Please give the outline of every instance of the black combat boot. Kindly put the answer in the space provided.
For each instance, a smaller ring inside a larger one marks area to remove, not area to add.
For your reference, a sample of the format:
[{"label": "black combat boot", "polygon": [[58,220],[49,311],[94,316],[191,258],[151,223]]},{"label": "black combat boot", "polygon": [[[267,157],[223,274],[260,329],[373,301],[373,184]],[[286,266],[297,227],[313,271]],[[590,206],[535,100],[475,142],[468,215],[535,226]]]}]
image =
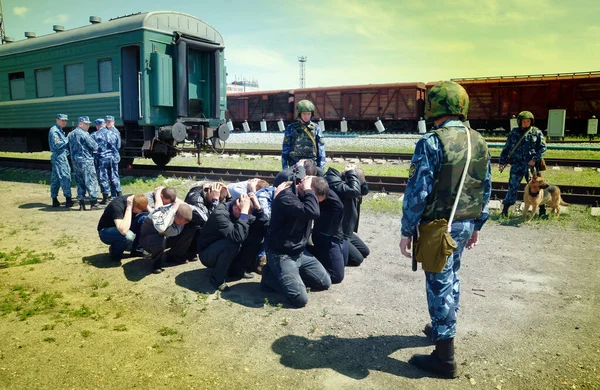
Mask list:
[{"label": "black combat boot", "polygon": [[544,205],[540,205],[539,208],[539,217],[542,219],[548,219],[548,216],[546,212],[546,206]]},{"label": "black combat boot", "polygon": [[504,217],[508,217],[508,214],[510,206],[511,205],[503,204],[503,209],[501,215]]},{"label": "black combat boot", "polygon": [[120,191],[116,193],[117,198],[118,197],[122,196],[122,191],[121,193]]},{"label": "black combat boot", "polygon": [[105,206],[108,202],[108,194],[102,194],[102,200],[98,203]]},{"label": "black combat boot", "polygon": [[72,201],[72,197],[66,197],[66,200],[65,207],[69,208],[73,206],[74,204],[73,199]]},{"label": "black combat boot", "polygon": [[97,200],[95,199],[91,199],[90,202],[90,210],[94,211],[95,210],[101,210],[102,208],[101,206],[97,204]]},{"label": "black combat boot", "polygon": [[83,200],[79,200],[79,211],[84,211],[86,210],[85,203],[85,199],[81,199]]},{"label": "black combat boot", "polygon": [[409,362],[410,363],[426,371],[451,379],[457,377],[457,368],[454,356],[454,339],[437,340],[435,350],[429,355],[413,355]]},{"label": "black combat boot", "polygon": [[56,197],[52,198],[52,207],[60,207],[60,203]]}]

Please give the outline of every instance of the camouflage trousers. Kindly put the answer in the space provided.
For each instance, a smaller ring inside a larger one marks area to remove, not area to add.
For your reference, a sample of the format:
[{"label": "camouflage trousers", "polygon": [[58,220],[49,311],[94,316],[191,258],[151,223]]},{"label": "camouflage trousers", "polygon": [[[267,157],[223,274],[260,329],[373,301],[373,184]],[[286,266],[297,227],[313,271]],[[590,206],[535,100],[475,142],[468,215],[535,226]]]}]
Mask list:
[{"label": "camouflage trousers", "polygon": [[433,332],[433,341],[455,338],[456,330],[457,312],[459,308],[460,288],[460,282],[458,274],[461,264],[461,257],[464,249],[474,229],[474,220],[466,220],[452,223],[451,237],[457,242],[457,247],[447,260],[444,269],[439,273],[425,272],[426,280],[426,291],[429,311]]},{"label": "camouflage trousers", "polygon": [[120,160],[120,156],[118,155],[112,157],[110,163],[109,175],[108,180],[109,178],[111,196],[116,197],[118,193],[122,193],[122,188],[120,182],[119,169],[118,164]]},{"label": "camouflage trousers", "polygon": [[519,187],[521,182],[524,177],[527,183],[531,179],[530,172],[530,167],[526,164],[519,164],[511,165],[510,170],[510,175],[507,193],[503,201],[503,205],[511,205],[515,204],[517,199]]},{"label": "camouflage trousers", "polygon": [[91,200],[94,200],[98,198],[98,183],[93,159],[88,160],[80,159],[73,159],[73,171],[77,187],[77,196],[78,200],[84,200],[87,191]]},{"label": "camouflage trousers", "polygon": [[67,153],[62,154],[57,156],[52,153],[51,160],[52,168],[50,188],[50,193],[52,198],[56,198],[58,196],[59,188],[62,188],[65,197],[72,197],[71,188],[71,169],[68,160]]},{"label": "camouflage trousers", "polygon": [[111,168],[112,160],[111,156],[107,158],[101,157],[97,161],[97,175],[98,181],[100,188],[100,192],[103,194],[109,194],[110,191],[109,172]]}]

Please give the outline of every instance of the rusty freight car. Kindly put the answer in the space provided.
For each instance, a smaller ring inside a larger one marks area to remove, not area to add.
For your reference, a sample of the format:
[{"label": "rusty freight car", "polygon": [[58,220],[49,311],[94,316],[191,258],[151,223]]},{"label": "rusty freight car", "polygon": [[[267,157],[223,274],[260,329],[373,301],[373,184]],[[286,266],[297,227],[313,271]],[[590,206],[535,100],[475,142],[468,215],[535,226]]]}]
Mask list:
[{"label": "rusty freight car", "polygon": [[252,130],[258,130],[260,125],[260,121],[265,120],[269,131],[273,131],[277,130],[276,120],[282,119],[287,122],[293,120],[294,102],[292,91],[288,90],[275,90],[273,91],[261,91],[234,93],[229,93],[227,96],[228,108],[226,114],[226,118],[232,121],[234,128],[238,129],[242,129],[242,124],[246,119],[249,125]]},{"label": "rusty freight car", "polygon": [[295,102],[306,99],[315,103],[315,119],[323,118],[326,129],[339,129],[341,120],[345,118],[348,122],[348,128],[355,131],[374,130],[374,123],[379,117],[388,131],[402,132],[407,131],[417,131],[417,122],[423,114],[426,89],[425,83],[397,83],[393,84],[377,84],[315,88],[297,89],[293,91]]},{"label": "rusty freight car", "polygon": [[[509,119],[526,109],[534,114],[536,126],[542,129],[547,129],[548,109],[566,109],[566,119],[565,128],[567,133],[576,134],[586,134],[587,120],[593,116],[600,117],[600,72],[582,72],[565,74],[493,77],[453,79],[466,89],[470,98],[470,107],[468,117],[472,128],[491,130],[498,128],[509,130]],[[428,89],[436,83],[427,83]]]}]

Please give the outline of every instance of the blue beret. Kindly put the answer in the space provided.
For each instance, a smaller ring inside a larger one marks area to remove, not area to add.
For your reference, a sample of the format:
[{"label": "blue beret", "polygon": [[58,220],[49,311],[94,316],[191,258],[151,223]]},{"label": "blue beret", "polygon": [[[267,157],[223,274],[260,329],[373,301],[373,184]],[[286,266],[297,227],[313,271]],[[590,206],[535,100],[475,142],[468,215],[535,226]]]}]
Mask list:
[{"label": "blue beret", "polygon": [[115,116],[107,115],[105,117],[106,122],[107,121],[113,121],[115,120],[114,117]]},{"label": "blue beret", "polygon": [[105,124],[105,120],[100,118],[98,119],[97,119],[94,121],[95,125],[101,125]]},{"label": "blue beret", "polygon": [[57,117],[56,118],[60,120],[68,120],[68,116],[65,114],[57,114]]},{"label": "blue beret", "polygon": [[87,123],[91,123],[88,116],[82,116],[78,118],[78,123],[82,123],[80,122]]}]

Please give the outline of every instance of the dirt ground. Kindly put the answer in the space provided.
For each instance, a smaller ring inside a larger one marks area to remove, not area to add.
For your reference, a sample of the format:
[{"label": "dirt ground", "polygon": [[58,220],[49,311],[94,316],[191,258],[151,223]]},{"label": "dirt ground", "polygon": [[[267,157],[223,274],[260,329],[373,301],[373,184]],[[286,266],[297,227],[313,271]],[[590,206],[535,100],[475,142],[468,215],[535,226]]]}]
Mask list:
[{"label": "dirt ground", "polygon": [[522,226],[504,226],[492,221],[483,229],[481,246],[465,253],[461,272],[462,290],[456,352],[461,374],[457,380],[444,380],[428,375],[406,363],[413,353],[428,353],[433,348],[420,331],[428,319],[422,271],[412,273],[409,259],[402,258],[398,249],[399,215],[362,214],[360,233],[373,252],[361,267],[348,268],[345,281],[324,292],[311,292],[308,307],[292,310],[276,295],[261,292],[258,277],[234,283],[230,290],[219,295],[209,286],[207,270],[198,262],[167,268],[161,275],[150,274],[150,264],[140,258],[124,259],[121,264],[111,262],[95,230],[101,211],[80,212],[49,208],[49,186],[5,181],[0,186],[0,251],[9,264],[31,263],[0,269],[0,389],[155,389],[468,389],[600,389],[600,320],[599,314],[600,233]]}]

